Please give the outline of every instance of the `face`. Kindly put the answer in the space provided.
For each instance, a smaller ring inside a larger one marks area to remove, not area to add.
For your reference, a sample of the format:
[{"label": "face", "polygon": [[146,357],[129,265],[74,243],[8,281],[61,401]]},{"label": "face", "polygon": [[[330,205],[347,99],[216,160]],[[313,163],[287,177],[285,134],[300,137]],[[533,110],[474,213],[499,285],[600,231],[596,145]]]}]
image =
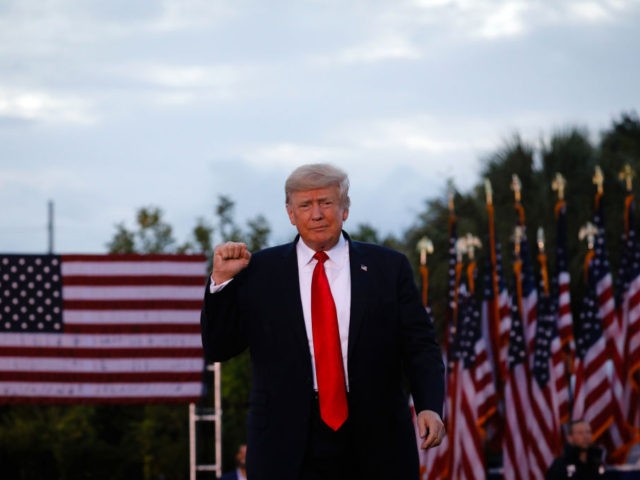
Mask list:
[{"label": "face", "polygon": [[236,455],[236,460],[237,466],[241,468],[245,468],[246,460],[246,445],[241,445],[238,450],[238,451]]},{"label": "face", "polygon": [[287,210],[291,223],[295,226],[306,245],[316,251],[327,250],[336,244],[341,234],[343,222],[348,218],[348,208],[344,207],[340,200],[338,186],[290,193]]},{"label": "face", "polygon": [[590,426],[587,422],[579,422],[572,426],[570,434],[568,435],[568,439],[569,443],[577,447],[582,449],[586,449],[591,446],[592,440],[592,434]]}]

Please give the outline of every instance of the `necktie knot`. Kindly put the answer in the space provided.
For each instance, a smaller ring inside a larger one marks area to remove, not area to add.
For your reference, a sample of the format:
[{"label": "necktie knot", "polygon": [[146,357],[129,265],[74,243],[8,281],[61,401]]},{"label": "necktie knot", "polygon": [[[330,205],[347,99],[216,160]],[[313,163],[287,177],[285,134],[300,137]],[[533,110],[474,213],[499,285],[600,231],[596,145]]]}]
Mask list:
[{"label": "necktie knot", "polygon": [[314,254],[313,258],[317,260],[318,262],[323,264],[325,261],[329,259],[328,255],[323,251],[319,251]]}]

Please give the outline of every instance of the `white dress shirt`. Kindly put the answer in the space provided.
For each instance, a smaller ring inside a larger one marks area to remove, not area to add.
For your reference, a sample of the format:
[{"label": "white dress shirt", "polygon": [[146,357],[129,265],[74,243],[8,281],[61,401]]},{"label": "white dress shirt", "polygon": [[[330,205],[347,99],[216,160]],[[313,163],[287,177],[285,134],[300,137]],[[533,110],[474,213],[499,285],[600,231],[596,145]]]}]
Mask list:
[{"label": "white dress shirt", "polygon": [[[336,307],[341,348],[346,383],[348,388],[348,372],[347,368],[348,338],[350,320],[351,290],[349,256],[349,244],[341,234],[338,243],[332,248],[325,252],[329,257],[324,264],[325,270]],[[317,262],[313,257],[316,252],[310,248],[300,239],[296,245],[301,299],[307,336],[311,357],[314,382],[314,389],[317,390],[317,383],[312,330],[311,305],[311,287],[313,271]]]}]

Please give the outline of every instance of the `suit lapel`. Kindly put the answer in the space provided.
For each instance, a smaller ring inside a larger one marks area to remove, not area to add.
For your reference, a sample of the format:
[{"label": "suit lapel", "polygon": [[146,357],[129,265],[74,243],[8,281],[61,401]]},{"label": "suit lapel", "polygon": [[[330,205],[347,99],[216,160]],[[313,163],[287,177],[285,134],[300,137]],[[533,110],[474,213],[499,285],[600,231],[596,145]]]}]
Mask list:
[{"label": "suit lapel", "polygon": [[306,359],[310,359],[310,350],[306,330],[300,293],[299,276],[296,249],[296,245],[298,236],[294,241],[284,252],[283,256],[281,281],[285,294],[283,297],[289,299],[286,306],[288,311],[287,318],[294,319],[291,326],[293,331],[294,339],[294,343],[301,347],[301,351],[304,355]]},{"label": "suit lapel", "polygon": [[370,275],[368,271],[367,258],[358,246],[352,242],[349,237],[345,234],[346,237],[349,242],[349,251],[351,282],[351,308],[349,329],[348,350],[348,360],[350,361],[355,350],[364,320],[364,316],[367,300],[367,292],[369,291],[370,279]]}]

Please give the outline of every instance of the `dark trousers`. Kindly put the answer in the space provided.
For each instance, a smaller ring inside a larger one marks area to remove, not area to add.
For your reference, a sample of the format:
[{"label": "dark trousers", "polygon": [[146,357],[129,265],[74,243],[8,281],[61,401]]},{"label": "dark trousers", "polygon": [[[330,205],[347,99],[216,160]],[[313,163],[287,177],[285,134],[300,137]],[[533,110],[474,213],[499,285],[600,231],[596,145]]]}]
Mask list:
[{"label": "dark trousers", "polygon": [[352,480],[359,479],[354,448],[352,431],[349,419],[335,432],[325,424],[320,417],[319,407],[317,397],[313,403],[312,408],[310,432],[301,476],[301,480]]}]

